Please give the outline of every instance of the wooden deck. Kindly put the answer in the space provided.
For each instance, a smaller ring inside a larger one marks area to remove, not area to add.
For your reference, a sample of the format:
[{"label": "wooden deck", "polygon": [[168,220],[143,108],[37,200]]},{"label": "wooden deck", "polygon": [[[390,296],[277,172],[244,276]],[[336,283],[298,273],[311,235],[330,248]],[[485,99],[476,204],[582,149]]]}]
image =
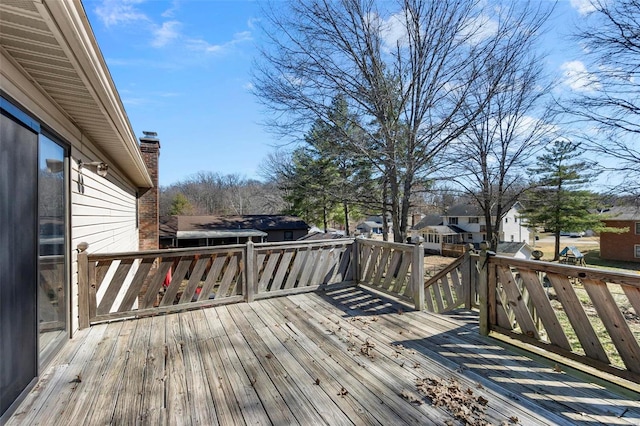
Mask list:
[{"label": "wooden deck", "polygon": [[456,410],[472,418],[471,406],[479,407],[490,424],[640,425],[640,393],[615,393],[594,382],[579,379],[510,350],[490,338],[479,336],[476,324],[425,312],[405,311],[403,307],[357,286],[323,293],[310,293],[98,325],[82,331],[63,349],[7,424],[172,424],[299,424],[428,425],[463,424],[442,406],[435,407],[428,395],[441,400],[460,391]]}]

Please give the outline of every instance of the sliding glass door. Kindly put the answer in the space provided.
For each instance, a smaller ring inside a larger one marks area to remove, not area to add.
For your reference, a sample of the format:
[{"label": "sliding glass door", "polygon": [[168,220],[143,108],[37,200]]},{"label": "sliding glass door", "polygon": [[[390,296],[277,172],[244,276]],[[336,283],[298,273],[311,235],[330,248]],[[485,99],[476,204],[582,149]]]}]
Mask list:
[{"label": "sliding glass door", "polygon": [[65,148],[41,133],[39,140],[39,160],[38,183],[39,241],[38,318],[39,326],[39,356],[41,364],[47,361],[59,345],[65,341],[68,335],[67,328],[68,315],[67,292],[66,233],[66,197]]}]

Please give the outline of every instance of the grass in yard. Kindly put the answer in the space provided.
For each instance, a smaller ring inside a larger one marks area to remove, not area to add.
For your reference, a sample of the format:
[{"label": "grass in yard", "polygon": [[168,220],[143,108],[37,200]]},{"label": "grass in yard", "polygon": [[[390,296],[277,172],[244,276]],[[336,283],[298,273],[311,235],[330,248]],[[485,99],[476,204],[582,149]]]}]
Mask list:
[{"label": "grass in yard", "polygon": [[[633,273],[634,271],[640,273],[640,263],[636,262],[628,262],[602,259],[600,258],[599,237],[584,237],[582,238],[571,238],[568,242],[562,241],[560,246],[560,250],[569,245],[577,247],[584,256],[587,267],[599,268]],[[540,250],[544,253],[542,260],[549,261],[553,261],[554,246],[554,242],[543,242],[537,241],[535,245],[535,249]]]}]

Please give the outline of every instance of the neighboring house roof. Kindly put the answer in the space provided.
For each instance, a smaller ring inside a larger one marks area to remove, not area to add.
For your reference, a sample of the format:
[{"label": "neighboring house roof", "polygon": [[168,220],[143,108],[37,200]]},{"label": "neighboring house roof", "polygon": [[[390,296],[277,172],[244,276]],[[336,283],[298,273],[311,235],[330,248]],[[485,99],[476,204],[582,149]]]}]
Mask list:
[{"label": "neighboring house roof", "polygon": [[383,227],[382,223],[380,223],[372,221],[364,221],[357,226],[357,228],[363,227],[368,227],[372,229],[382,228]]},{"label": "neighboring house roof", "polygon": [[640,220],[640,207],[634,206],[616,206],[600,211],[600,214],[606,217],[602,220],[623,221],[635,221]]},{"label": "neighboring house roof", "polygon": [[[478,205],[474,204],[467,203],[465,204],[460,204],[449,207],[446,213],[442,216],[453,217],[480,217],[484,216],[484,212]],[[511,208],[520,209],[521,207],[520,202],[516,202],[510,206],[506,206],[503,210],[505,212],[509,211]],[[492,213],[496,212],[492,208]]]},{"label": "neighboring house roof", "polygon": [[497,252],[503,254],[516,254],[524,248],[531,248],[528,244],[524,242],[498,242]]},{"label": "neighboring house roof", "polygon": [[176,236],[180,239],[189,239],[212,238],[218,238],[263,237],[269,235],[265,232],[253,229],[225,229],[223,230],[211,230],[189,231],[178,231]]},{"label": "neighboring house roof", "polygon": [[338,239],[346,237],[342,234],[330,232],[325,233],[320,231],[312,232],[302,237],[298,238],[298,241],[308,241],[325,240]]},{"label": "neighboring house roof", "polygon": [[413,226],[412,230],[420,230],[426,227],[438,226],[443,224],[442,216],[434,214],[430,214],[421,219],[418,223]]},{"label": "neighboring house roof", "polygon": [[464,231],[457,227],[453,226],[440,225],[438,226],[429,226],[422,229],[424,229],[428,228],[429,230],[433,231],[438,234],[445,235],[458,234],[466,231]]},{"label": "neighboring house roof", "polygon": [[[251,236],[266,236],[265,231],[286,230],[308,230],[308,225],[301,219],[293,216],[279,215],[242,215],[238,216],[174,216],[161,218],[160,231],[160,236],[166,238],[176,237],[181,238],[217,238]],[[220,232],[230,233],[229,236]]]},{"label": "neighboring house roof", "polygon": [[[4,4],[0,0],[0,58],[7,54],[15,63],[3,61],[0,70],[0,87],[4,87],[3,81],[20,88],[25,73],[67,116],[71,122],[82,132],[82,136],[95,144],[101,151],[100,159],[117,168],[138,187],[150,188],[153,184],[142,158],[135,135],[81,3],[73,0],[58,0],[54,1],[23,1]],[[17,100],[34,112],[52,113],[48,105],[39,100],[33,94],[25,93],[25,98]]]}]

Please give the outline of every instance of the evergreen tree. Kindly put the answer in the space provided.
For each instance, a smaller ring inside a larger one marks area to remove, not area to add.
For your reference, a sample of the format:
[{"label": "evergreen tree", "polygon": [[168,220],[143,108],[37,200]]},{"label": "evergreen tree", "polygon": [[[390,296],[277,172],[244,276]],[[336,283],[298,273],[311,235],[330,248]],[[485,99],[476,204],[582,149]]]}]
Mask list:
[{"label": "evergreen tree", "polygon": [[371,178],[372,168],[367,158],[350,149],[350,142],[362,136],[356,118],[350,115],[346,101],[341,96],[337,96],[332,103],[331,119],[327,122],[318,119],[304,137],[305,145],[293,151],[289,164],[279,166],[277,173],[283,188],[287,194],[285,198],[290,204],[290,213],[303,217],[308,222],[322,224],[326,233],[329,219],[338,219],[337,222],[344,223],[346,234],[350,234],[349,223],[351,214],[359,210],[358,206],[365,204],[372,193],[374,183]]},{"label": "evergreen tree", "polygon": [[188,199],[181,193],[177,193],[171,202],[171,206],[169,212],[170,215],[187,215],[191,213],[192,207]]},{"label": "evergreen tree", "polygon": [[594,170],[594,163],[581,159],[584,150],[580,149],[580,144],[565,141],[557,140],[553,144],[548,152],[537,158],[536,165],[528,171],[537,177],[534,187],[527,195],[525,216],[532,226],[542,226],[552,231],[555,237],[554,260],[559,260],[561,231],[579,231],[596,228],[600,223],[601,217],[590,212],[597,206],[597,197],[591,192],[583,188],[599,173]]}]

